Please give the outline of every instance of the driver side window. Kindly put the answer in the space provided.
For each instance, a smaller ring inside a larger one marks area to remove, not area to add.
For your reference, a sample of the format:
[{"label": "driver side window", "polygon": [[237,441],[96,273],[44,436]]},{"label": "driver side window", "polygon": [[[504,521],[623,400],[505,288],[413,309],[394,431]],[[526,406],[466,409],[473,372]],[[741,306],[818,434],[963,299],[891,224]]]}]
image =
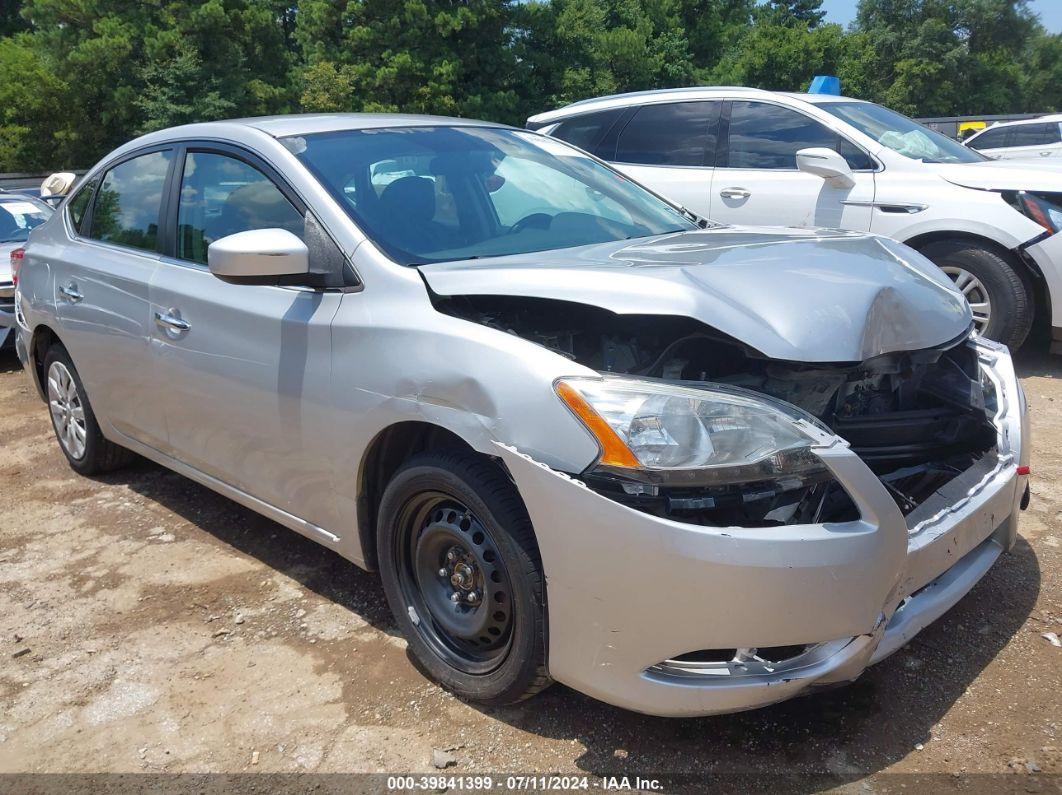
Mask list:
[{"label": "driver side window", "polygon": [[212,242],[232,234],[255,229],[280,228],[291,232],[300,238],[304,238],[304,218],[270,179],[257,169],[238,159],[220,154],[204,152],[192,152],[187,155],[181,185],[177,233],[177,258],[203,264],[207,264],[207,249]]}]

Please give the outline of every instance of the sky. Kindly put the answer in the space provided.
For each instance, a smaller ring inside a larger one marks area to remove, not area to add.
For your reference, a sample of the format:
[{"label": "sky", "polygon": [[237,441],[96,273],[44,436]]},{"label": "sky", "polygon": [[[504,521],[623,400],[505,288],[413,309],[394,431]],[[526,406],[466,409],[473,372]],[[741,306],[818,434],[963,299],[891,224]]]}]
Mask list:
[{"label": "sky", "polygon": [[[1062,0],[1032,0],[1029,4],[1032,9],[1040,15],[1042,24],[1052,33],[1062,33]],[[846,25],[854,19],[858,0],[824,0],[822,7],[827,13],[827,21]]]}]

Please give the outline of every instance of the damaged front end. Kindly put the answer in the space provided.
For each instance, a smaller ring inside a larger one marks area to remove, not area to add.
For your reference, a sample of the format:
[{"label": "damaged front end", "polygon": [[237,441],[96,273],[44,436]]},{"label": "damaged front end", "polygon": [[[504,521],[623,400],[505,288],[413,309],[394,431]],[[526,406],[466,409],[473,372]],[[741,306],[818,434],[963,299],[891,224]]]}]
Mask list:
[{"label": "damaged front end", "polygon": [[[460,296],[435,299],[441,311],[530,340],[603,374],[602,382],[561,382],[557,393],[587,425],[587,413],[604,419],[608,427],[595,430],[603,455],[581,478],[598,493],[643,512],[685,523],[719,527],[761,527],[855,520],[859,513],[854,501],[810,449],[823,434],[840,437],[875,474],[906,517],[954,479],[996,453],[998,397],[966,335],[929,349],[886,353],[858,363],[811,363],[774,360],[695,320],[676,316],[619,315],[591,306],[548,299],[501,296]],[[643,451],[624,460],[623,450]]]}]

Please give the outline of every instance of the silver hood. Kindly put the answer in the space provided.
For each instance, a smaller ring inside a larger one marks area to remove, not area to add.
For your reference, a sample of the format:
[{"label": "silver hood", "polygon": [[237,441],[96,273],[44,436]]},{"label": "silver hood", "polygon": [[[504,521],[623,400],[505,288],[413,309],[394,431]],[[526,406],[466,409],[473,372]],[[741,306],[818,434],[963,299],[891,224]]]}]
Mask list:
[{"label": "silver hood", "polygon": [[764,228],[721,227],[713,229],[545,252],[420,266],[428,286],[439,295],[504,295],[545,298],[592,305],[620,314],[689,316],[742,342],[772,359],[807,362],[857,362],[885,353],[934,347],[955,339],[970,329],[972,318],[966,303],[939,269],[911,249],[886,238],[849,232]]}]

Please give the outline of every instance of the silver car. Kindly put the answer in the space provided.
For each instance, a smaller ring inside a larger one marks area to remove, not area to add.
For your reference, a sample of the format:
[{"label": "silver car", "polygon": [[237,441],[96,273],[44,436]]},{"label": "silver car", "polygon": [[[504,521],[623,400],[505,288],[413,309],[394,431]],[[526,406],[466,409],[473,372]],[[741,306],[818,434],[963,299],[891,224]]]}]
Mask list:
[{"label": "silver car", "polygon": [[584,152],[536,133],[467,120],[404,116],[326,115],[206,123],[152,133],[116,150],[89,172],[53,219],[32,232],[18,280],[19,355],[50,410],[60,446],[74,469],[86,475],[114,468],[140,453],[380,573],[396,621],[419,668],[462,697],[497,705],[526,698],[555,679],[609,703],[660,715],[703,715],[756,707],[856,677],[955,604],[1015,542],[1018,510],[1029,493],[1025,401],[1006,349],[973,335],[970,310],[946,278],[916,252],[888,239],[858,233],[714,226],[675,207]]},{"label": "silver car", "polygon": [[53,212],[53,208],[33,196],[20,192],[0,191],[0,351],[13,347],[15,335],[12,331],[15,325],[14,302],[15,288],[12,263],[21,261],[24,245],[31,230],[49,218]]}]

